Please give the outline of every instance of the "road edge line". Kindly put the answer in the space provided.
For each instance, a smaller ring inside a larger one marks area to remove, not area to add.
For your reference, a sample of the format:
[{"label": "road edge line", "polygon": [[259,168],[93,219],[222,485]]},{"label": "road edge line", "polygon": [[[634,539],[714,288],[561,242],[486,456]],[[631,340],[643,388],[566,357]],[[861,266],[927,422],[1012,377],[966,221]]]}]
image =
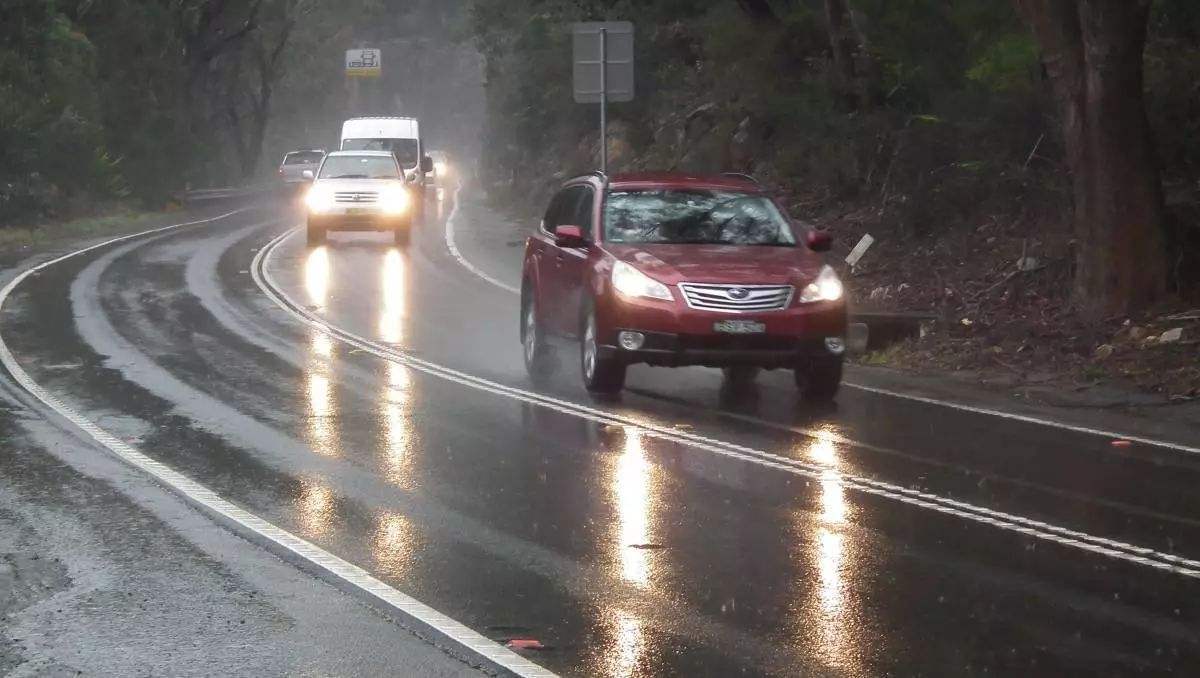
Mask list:
[{"label": "road edge line", "polygon": [[1077,425],[1050,419],[950,401],[877,387],[844,381],[843,385],[866,392],[950,408],[977,414],[994,416],[1000,418],[1031,424],[1048,426],[1073,432],[1128,441],[1190,454],[1200,454],[1200,448],[1180,443],[1108,430]]},{"label": "road edge line", "polygon": [[444,233],[445,243],[450,254],[464,267],[483,280],[501,289],[513,294],[519,294],[521,290],[496,279],[480,269],[466,259],[457,246],[455,238],[455,222],[460,206],[460,194],[464,185],[460,181],[455,190],[453,197],[454,204],[450,213],[447,218]]},{"label": "road edge line", "polygon": [[[493,672],[528,678],[558,678],[555,674],[377,579],[364,570],[222,498],[211,490],[124,442],[75,411],[40,385],[20,366],[0,331],[0,362],[18,385],[48,408],[129,465],[149,475],[216,523],[301,570],[368,604],[408,629],[448,644],[452,652],[460,653]],[[65,260],[119,242],[191,226],[218,221],[256,208],[251,207],[232,211],[215,217],[165,226],[106,240],[35,265],[14,276],[0,291],[0,314],[9,296],[28,277]]]},{"label": "road edge line", "polygon": [[[1124,440],[1184,453],[1200,455],[1200,447],[1191,446],[1181,443],[1072,424],[1056,420],[972,405],[860,384],[843,380],[843,386],[870,393],[919,402],[930,405],[940,406],[981,415],[985,415],[1066,430],[1077,433]],[[454,193],[454,206],[446,224],[445,235],[447,248],[455,259],[471,272],[485,281],[510,293],[519,294],[520,290],[498,280],[478,268],[463,255],[455,243],[453,222],[459,207],[459,193],[462,188],[461,182]]]}]

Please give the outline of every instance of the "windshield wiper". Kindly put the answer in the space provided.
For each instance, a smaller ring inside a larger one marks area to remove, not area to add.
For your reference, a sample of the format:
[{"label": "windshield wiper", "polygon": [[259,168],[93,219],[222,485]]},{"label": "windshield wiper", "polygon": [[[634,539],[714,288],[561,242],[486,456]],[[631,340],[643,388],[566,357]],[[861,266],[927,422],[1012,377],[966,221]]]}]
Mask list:
[{"label": "windshield wiper", "polygon": [[333,179],[344,178],[359,178],[363,179],[368,178],[368,175],[362,174],[343,174],[339,175],[335,175],[327,178]]}]

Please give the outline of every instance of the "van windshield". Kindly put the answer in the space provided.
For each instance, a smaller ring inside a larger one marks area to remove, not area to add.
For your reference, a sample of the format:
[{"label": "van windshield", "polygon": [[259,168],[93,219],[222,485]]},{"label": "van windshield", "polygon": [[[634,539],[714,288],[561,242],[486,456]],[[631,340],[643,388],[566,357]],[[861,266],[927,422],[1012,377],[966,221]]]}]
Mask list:
[{"label": "van windshield", "polygon": [[419,158],[419,145],[417,139],[401,138],[362,138],[358,139],[343,139],[341,150],[362,150],[389,151],[393,153],[402,166],[409,168],[417,166]]}]

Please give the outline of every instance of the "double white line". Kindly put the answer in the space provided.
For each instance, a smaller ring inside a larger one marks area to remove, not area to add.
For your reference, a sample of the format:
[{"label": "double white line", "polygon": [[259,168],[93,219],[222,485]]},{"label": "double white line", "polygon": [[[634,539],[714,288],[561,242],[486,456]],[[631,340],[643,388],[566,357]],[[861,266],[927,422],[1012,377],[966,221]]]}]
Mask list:
[{"label": "double white line", "polygon": [[[279,245],[298,231],[290,231],[279,236],[258,252],[252,265],[252,275],[257,285],[271,300],[299,321],[335,339],[362,351],[428,374],[481,391],[498,395],[597,423],[637,428],[644,436],[685,445],[694,449],[759,465],[815,480],[829,479],[829,469],[759,449],[720,440],[506,385],[425,360],[333,325],[305,308],[286,294],[270,275],[270,258]],[[1200,580],[1200,561],[1190,559],[1044,522],[861,476],[837,474],[838,483],[849,489],[1064,546]]]},{"label": "double white line", "polygon": [[[404,625],[453,648],[455,653],[464,656],[474,665],[483,666],[491,672],[528,678],[552,678],[556,675],[415,599],[391,587],[364,570],[248,512],[106,431],[79,413],[33,380],[17,361],[0,335],[0,361],[19,385],[47,407],[67,420],[122,460],[147,473],[220,524],[298,567],[328,582],[338,588],[392,614]],[[191,226],[215,222],[255,208],[245,208],[208,219],[166,226],[116,238],[62,256],[23,271],[0,290],[0,312],[11,293],[28,277],[70,258],[123,241]]]}]

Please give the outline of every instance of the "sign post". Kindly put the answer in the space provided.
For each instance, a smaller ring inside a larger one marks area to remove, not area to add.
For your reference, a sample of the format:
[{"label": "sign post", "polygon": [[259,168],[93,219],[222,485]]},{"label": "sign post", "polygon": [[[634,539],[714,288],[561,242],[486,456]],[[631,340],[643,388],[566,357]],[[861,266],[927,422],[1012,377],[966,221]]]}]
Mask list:
[{"label": "sign post", "polygon": [[607,106],[609,102],[626,102],[634,99],[634,76],[633,25],[629,22],[584,22],[573,25],[574,89],[574,98],[577,103],[600,103],[600,170],[607,174],[608,157],[607,138]]}]

